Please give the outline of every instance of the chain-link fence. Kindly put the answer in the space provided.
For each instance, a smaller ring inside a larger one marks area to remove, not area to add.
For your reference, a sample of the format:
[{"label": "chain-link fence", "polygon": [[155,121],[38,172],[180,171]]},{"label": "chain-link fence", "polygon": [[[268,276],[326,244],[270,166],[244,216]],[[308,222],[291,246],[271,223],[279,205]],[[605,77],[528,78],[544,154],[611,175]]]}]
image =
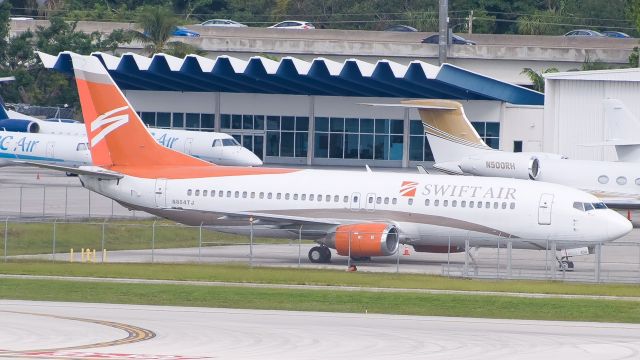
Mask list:
[{"label": "chain-link fence", "polygon": [[151,218],[150,214],[125,208],[113,200],[99,194],[77,186],[73,186],[29,185],[31,186],[2,187],[2,205],[0,209],[0,216],[21,217],[42,217],[67,219],[68,218],[105,218]]},{"label": "chain-link fence", "polygon": [[[106,220],[74,221],[62,218],[48,219],[6,218],[0,225],[2,241],[1,258],[5,261],[29,259],[95,263],[107,262],[166,263],[240,263],[255,266],[279,266],[309,268],[329,268],[378,272],[437,274],[445,276],[493,279],[543,279],[590,282],[617,282],[640,283],[640,244],[632,241],[622,241],[598,244],[578,250],[561,250],[573,244],[560,241],[546,240],[535,242],[539,250],[523,249],[523,241],[516,239],[504,239],[499,242],[440,235],[438,245],[423,248],[402,244],[402,238],[411,234],[401,234],[401,244],[396,247],[393,242],[382,249],[390,255],[365,258],[358,253],[366,247],[360,239],[380,239],[380,233],[351,232],[333,235],[334,242],[329,261],[323,260],[317,244],[308,238],[322,236],[301,228],[284,229],[244,226],[241,235],[215,231],[205,226],[186,226],[159,220]],[[432,251],[436,252],[420,252],[415,249]]]}]

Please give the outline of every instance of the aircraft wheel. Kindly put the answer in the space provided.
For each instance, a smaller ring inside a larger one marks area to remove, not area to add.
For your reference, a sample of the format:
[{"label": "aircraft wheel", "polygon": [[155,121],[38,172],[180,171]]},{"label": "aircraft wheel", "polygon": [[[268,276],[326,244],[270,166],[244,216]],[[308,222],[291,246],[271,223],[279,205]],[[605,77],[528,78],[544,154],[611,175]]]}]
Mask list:
[{"label": "aircraft wheel", "polygon": [[572,261],[566,260],[561,260],[559,263],[559,270],[562,271],[573,271],[574,269],[574,264]]},{"label": "aircraft wheel", "polygon": [[313,263],[319,263],[323,262],[324,255],[323,252],[322,248],[318,246],[317,246],[310,248],[308,255],[309,260]]}]

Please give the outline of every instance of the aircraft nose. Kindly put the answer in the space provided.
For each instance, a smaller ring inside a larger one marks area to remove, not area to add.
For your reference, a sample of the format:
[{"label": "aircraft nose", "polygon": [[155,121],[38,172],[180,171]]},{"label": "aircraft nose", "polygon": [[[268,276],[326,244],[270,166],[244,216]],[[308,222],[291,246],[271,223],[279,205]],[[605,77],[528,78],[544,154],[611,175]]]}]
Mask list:
[{"label": "aircraft nose", "polygon": [[608,221],[607,228],[608,232],[608,236],[610,240],[614,240],[624,236],[631,232],[633,227],[631,222],[627,219],[621,215],[611,210]]},{"label": "aircraft nose", "polygon": [[262,166],[263,162],[254,153],[249,150],[245,148],[241,148],[240,152],[238,153],[240,154],[245,166]]}]

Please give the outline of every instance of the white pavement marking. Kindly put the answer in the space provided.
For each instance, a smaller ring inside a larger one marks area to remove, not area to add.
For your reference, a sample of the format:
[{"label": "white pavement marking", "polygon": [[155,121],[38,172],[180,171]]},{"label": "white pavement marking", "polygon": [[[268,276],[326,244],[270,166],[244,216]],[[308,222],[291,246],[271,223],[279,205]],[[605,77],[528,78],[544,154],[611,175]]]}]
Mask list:
[{"label": "white pavement marking", "polygon": [[[411,316],[274,311],[100,304],[13,301],[0,301],[0,311],[18,311],[110,321],[128,324],[153,331],[158,335],[146,341],[123,345],[102,347],[69,354],[64,352],[46,354],[46,358],[77,359],[106,358],[117,358],[155,359],[187,359],[209,357],[220,359],[413,359],[418,358],[441,359],[458,359],[465,358],[483,360],[561,358],[578,358],[585,360],[631,359],[640,357],[640,325],[623,324],[508,320]],[[66,322],[67,326],[60,326],[65,320],[48,317],[25,316],[3,317],[0,329],[0,348],[15,352],[0,354],[0,358],[20,356],[16,349],[38,349],[44,346],[64,347],[77,344],[79,339],[88,342],[96,339],[107,341],[114,339],[113,329],[106,327],[101,328],[84,322]],[[22,336],[14,335],[19,331]]]}]

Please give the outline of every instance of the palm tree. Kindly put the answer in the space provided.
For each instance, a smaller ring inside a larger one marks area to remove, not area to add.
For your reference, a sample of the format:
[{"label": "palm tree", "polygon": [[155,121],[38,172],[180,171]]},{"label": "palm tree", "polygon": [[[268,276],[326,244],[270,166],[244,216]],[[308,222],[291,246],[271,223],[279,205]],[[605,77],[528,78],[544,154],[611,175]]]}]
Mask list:
[{"label": "palm tree", "polygon": [[200,49],[192,45],[176,41],[169,41],[178,23],[178,19],[169,8],[159,6],[155,7],[147,7],[143,8],[138,18],[138,22],[144,32],[136,32],[133,36],[145,44],[145,51],[150,54],[159,53],[165,53],[177,56],[182,57],[190,53],[201,53]]},{"label": "palm tree", "polygon": [[534,70],[530,68],[524,68],[520,74],[524,74],[531,80],[533,89],[540,92],[544,92],[545,86],[545,82],[543,74],[550,73],[554,73],[560,71],[556,68],[552,68],[544,69],[539,73]]}]

